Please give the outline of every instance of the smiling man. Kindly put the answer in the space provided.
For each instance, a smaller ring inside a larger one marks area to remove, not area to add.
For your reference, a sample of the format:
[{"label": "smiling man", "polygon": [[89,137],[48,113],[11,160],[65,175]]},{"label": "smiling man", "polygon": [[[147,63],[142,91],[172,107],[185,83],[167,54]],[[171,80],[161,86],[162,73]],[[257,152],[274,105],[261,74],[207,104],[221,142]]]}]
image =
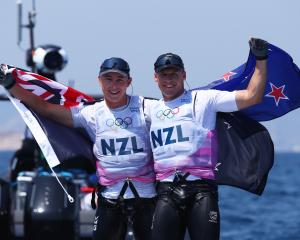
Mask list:
[{"label": "smiling man", "polygon": [[212,90],[184,90],[184,84],[186,73],[182,59],[178,55],[171,53],[162,54],[158,57],[154,65],[155,74],[154,78],[164,98],[151,106],[151,123],[150,134],[156,175],[158,195],[158,200],[154,216],[152,238],[154,240],[163,240],[167,239],[178,240],[184,239],[185,232],[187,227],[192,240],[214,240],[219,239],[220,231],[220,220],[218,202],[218,191],[214,173],[216,165],[217,148],[215,127],[217,112],[233,112],[259,103],[262,99],[266,82],[268,49],[266,41],[252,38],[249,42],[251,51],[256,56],[256,67],[247,89],[232,92]]},{"label": "smiling man", "polygon": [[136,239],[149,239],[152,217],[154,209],[154,198],[156,194],[154,184],[155,178],[149,135],[150,120],[148,111],[151,100],[138,96],[130,96],[125,93],[132,81],[128,63],[122,58],[114,58],[106,59],[101,65],[98,80],[103,92],[104,100],[93,104],[69,109],[62,106],[48,103],[44,101],[39,97],[25,90],[15,83],[14,77],[2,67],[0,74],[0,83],[13,95],[24,102],[35,111],[44,116],[69,127],[81,128],[85,130],[93,143],[93,151],[97,161],[97,173],[101,187],[98,193],[98,205],[95,216],[93,233],[94,239],[124,239],[126,234],[128,220],[130,216],[134,235]]}]

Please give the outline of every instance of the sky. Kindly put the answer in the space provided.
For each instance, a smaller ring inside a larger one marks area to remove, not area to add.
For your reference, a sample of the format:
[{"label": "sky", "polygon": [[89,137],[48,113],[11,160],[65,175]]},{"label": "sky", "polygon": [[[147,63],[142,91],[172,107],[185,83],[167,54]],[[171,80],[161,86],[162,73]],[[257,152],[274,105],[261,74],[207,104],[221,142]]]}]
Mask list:
[{"label": "sky", "polygon": [[[205,85],[245,62],[249,53],[248,39],[252,36],[264,39],[288,52],[293,58],[295,63],[300,66],[300,13],[300,0],[254,0],[250,1],[232,0],[221,1],[213,0],[208,1],[198,0],[181,1],[177,0],[153,0],[149,1],[131,0],[122,0],[108,1],[94,0],[84,1],[56,0],[40,1],[36,0],[36,25],[34,30],[36,46],[43,44],[54,44],[62,47],[66,50],[69,59],[68,64],[64,70],[57,74],[58,81],[66,84],[69,80],[75,82],[75,88],[88,94],[96,94],[101,93],[97,80],[97,76],[101,62],[105,59],[111,57],[122,57],[129,62],[133,79],[133,94],[155,97],[161,97],[160,93],[153,79],[153,63],[160,54],[170,52],[179,54],[183,59],[187,73],[187,81],[191,88]],[[2,30],[0,36],[0,61],[6,63],[20,67],[27,68],[25,60],[25,50],[29,48],[29,33],[27,29],[23,29],[23,40],[21,44],[21,48],[17,46],[17,15],[16,2],[11,0],[1,0],[1,10],[0,18]],[[300,116],[299,109],[279,118],[263,124],[268,128],[274,142],[276,151],[300,151],[300,131],[298,127]],[[0,133],[14,131],[23,131],[24,125],[21,119],[10,103],[0,103]],[[27,14],[32,5],[32,0],[23,0],[23,23],[28,24]],[[4,92],[0,88],[0,94]]]}]

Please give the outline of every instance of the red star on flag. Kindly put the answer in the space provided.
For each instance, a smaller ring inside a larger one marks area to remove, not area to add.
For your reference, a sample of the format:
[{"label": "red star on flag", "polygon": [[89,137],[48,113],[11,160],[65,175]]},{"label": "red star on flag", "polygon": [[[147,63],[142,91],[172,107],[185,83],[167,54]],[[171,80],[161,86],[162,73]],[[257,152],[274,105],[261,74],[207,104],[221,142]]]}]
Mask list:
[{"label": "red star on flag", "polygon": [[234,72],[229,72],[225,74],[221,77],[226,81],[230,80],[231,77],[237,73]]},{"label": "red star on flag", "polygon": [[269,97],[273,97],[275,101],[277,107],[278,107],[279,101],[282,99],[288,99],[286,100],[290,99],[283,93],[285,86],[286,85],[283,85],[279,87],[277,87],[271,83],[270,82],[271,90],[272,88],[271,92],[270,92],[266,95],[264,96]]}]

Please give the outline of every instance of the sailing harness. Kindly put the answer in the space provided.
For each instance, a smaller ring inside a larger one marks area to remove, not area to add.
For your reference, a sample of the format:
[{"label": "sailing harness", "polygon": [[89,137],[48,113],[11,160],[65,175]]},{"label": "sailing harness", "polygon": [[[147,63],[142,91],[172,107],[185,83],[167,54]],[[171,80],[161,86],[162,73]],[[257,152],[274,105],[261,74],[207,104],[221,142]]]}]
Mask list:
[{"label": "sailing harness", "polygon": [[166,202],[169,202],[172,207],[177,211],[179,215],[183,217],[186,213],[185,210],[192,204],[196,201],[196,202],[200,200],[204,197],[212,194],[216,200],[218,197],[217,189],[217,185],[214,180],[204,179],[193,180],[189,181],[187,179],[190,174],[189,172],[185,173],[179,171],[175,171],[175,176],[173,182],[158,182],[157,185],[158,198]]},{"label": "sailing harness", "polygon": [[178,201],[176,201],[176,206],[180,208],[182,208],[182,200],[184,200],[187,196],[186,192],[184,188],[185,187],[187,182],[188,182],[187,179],[190,174],[189,172],[183,173],[177,170],[175,172],[175,176],[173,180],[173,182],[161,182],[157,184],[157,187],[158,195],[168,198],[174,199],[178,199]]},{"label": "sailing harness", "polygon": [[187,178],[190,174],[191,173],[187,172],[184,174],[183,175],[180,171],[176,170],[175,173],[175,177],[173,181],[173,183],[181,183],[185,182]]},{"label": "sailing harness", "polygon": [[[131,180],[127,178],[124,182],[123,186],[117,199],[108,199],[101,196],[101,192],[103,191],[105,187],[100,185],[100,183],[94,190],[92,194],[91,205],[93,209],[97,208],[95,197],[96,196],[96,192],[97,190],[98,200],[98,205],[102,204],[117,207],[119,207],[123,214],[123,215],[127,217],[127,221],[129,225],[129,228],[132,228],[134,219],[135,209],[139,208],[141,204],[145,201],[149,201],[148,200],[148,199],[141,199],[134,185]],[[125,200],[124,195],[129,186],[134,196],[134,198],[132,199],[126,199]],[[149,199],[151,201],[153,201],[153,199]]]},{"label": "sailing harness", "polygon": [[[135,201],[140,202],[140,197],[137,191],[132,182],[128,177],[126,180],[125,180],[119,195],[117,199],[115,200],[120,206],[124,205],[124,195],[126,191],[128,188],[129,187],[133,194],[135,198]],[[100,195],[102,191],[106,188],[98,183],[98,185],[94,189],[92,193],[91,203],[91,207],[94,209],[98,208],[97,207],[96,200],[96,192]],[[186,182],[187,177],[191,174],[189,172],[182,174],[180,171],[176,170],[175,175],[174,181],[172,182],[177,184]],[[170,187],[169,185],[169,193],[173,192],[175,187],[175,186],[173,183]]]},{"label": "sailing harness", "polygon": [[[126,200],[124,197],[124,195],[126,191],[128,188],[129,187],[133,194],[135,198],[135,201],[139,202],[140,201],[140,197],[137,191],[132,182],[128,177],[124,182],[123,186],[118,197],[114,202],[115,202],[121,206],[124,205],[124,200]],[[91,205],[93,209],[96,209],[96,201],[95,199],[96,195],[96,191],[99,196],[105,187],[99,184],[97,186],[92,193]]]}]

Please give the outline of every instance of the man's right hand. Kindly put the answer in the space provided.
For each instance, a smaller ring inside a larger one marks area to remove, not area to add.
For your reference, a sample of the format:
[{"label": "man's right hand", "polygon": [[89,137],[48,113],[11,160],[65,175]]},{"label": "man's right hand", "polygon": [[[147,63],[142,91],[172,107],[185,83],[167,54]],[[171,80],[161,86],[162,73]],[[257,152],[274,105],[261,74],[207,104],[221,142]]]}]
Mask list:
[{"label": "man's right hand", "polygon": [[16,82],[11,72],[10,70],[9,72],[8,66],[5,64],[1,64],[0,67],[0,85],[1,85],[8,90],[14,86]]}]

